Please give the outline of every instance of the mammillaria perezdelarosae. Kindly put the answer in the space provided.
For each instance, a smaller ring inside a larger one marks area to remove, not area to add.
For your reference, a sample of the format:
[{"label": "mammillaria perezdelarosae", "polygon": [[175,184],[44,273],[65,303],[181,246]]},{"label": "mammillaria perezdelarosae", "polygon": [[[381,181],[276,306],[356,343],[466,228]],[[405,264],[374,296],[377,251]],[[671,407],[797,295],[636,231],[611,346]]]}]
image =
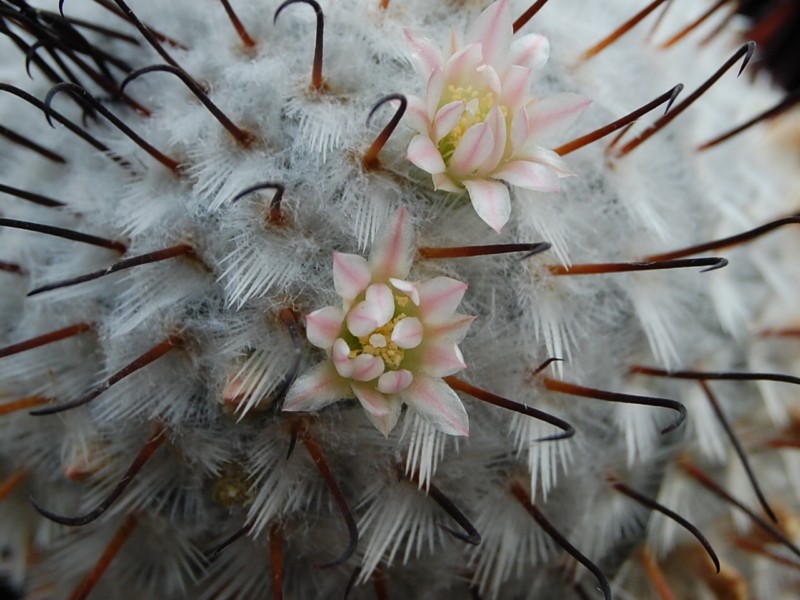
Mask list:
[{"label": "mammillaria perezdelarosae", "polygon": [[[317,2],[98,0],[57,3],[1,0],[0,125],[2,392],[0,403],[0,533],[7,582],[29,598],[332,598],[350,591],[350,598],[666,598],[796,597],[797,431],[797,228],[797,153],[787,121],[757,124],[720,143],[709,143],[780,102],[767,83],[734,73],[754,50],[736,34],[743,24],[722,14],[735,6],[678,0],[667,2],[560,0],[545,3],[397,0]],[[430,376],[416,352],[427,341],[426,318],[397,311],[427,282],[458,282],[460,331],[445,340],[452,366]],[[333,346],[342,339],[359,365],[380,354],[384,372],[329,404],[290,411],[306,376],[335,355],[345,376],[351,366]],[[398,218],[415,236],[401,269],[376,275],[353,299],[340,293],[331,261],[375,265]],[[452,430],[398,394],[367,417],[354,391],[390,395],[409,379],[434,380],[459,413]],[[377,325],[360,338],[345,322],[330,345],[320,337],[321,306],[349,311],[362,301]],[[531,128],[542,107],[580,117],[565,130]],[[423,335],[398,361],[390,340],[402,322],[410,337]],[[453,85],[422,111],[438,64]],[[440,155],[445,171],[414,154],[424,142]],[[473,61],[456,77],[451,67],[459,50]],[[493,144],[473,144],[456,156],[461,143],[490,136]]]}]

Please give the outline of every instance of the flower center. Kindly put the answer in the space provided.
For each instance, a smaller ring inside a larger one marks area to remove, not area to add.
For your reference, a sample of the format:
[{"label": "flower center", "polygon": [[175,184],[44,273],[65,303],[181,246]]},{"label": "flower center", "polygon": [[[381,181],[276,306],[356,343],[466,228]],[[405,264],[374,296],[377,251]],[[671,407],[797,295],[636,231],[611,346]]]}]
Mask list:
[{"label": "flower center", "polygon": [[397,323],[408,316],[404,313],[400,313],[383,326],[377,329],[373,333],[357,338],[361,345],[361,349],[351,351],[349,357],[353,359],[360,354],[364,353],[379,357],[383,360],[386,368],[394,370],[399,369],[406,352],[395,343],[391,341],[392,334]]},{"label": "flower center", "polygon": [[461,86],[449,85],[443,99],[442,105],[455,101],[464,101],[465,109],[458,123],[449,134],[442,138],[439,143],[439,150],[446,163],[450,158],[466,132],[471,126],[485,121],[489,113],[495,104],[495,95],[490,91],[482,89],[477,89],[472,86]]}]

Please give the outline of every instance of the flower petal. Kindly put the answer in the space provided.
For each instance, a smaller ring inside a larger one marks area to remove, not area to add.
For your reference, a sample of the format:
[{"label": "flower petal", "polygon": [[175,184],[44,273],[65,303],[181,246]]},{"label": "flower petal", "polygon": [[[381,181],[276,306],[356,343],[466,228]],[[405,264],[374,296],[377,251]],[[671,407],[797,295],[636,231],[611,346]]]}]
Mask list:
[{"label": "flower petal", "polygon": [[407,150],[406,157],[410,162],[419,168],[431,174],[443,173],[446,169],[445,164],[438,147],[427,135],[418,134],[412,139]]},{"label": "flower petal", "polygon": [[448,176],[444,172],[439,174],[433,174],[432,178],[435,190],[443,190],[451,192],[460,192],[464,189],[458,185]]},{"label": "flower petal", "polygon": [[423,326],[419,319],[415,317],[406,317],[398,322],[393,329],[391,337],[391,341],[401,348],[406,349],[416,348],[421,343],[423,336]]},{"label": "flower petal", "polygon": [[351,308],[347,315],[346,320],[348,330],[356,337],[361,337],[372,333],[378,326],[379,308],[370,302],[362,301]]},{"label": "flower petal", "polygon": [[510,217],[511,207],[509,193],[505,185],[498,182],[485,179],[465,180],[464,184],[468,191],[472,204],[480,218],[499,234]]},{"label": "flower petal", "polygon": [[509,111],[516,112],[522,105],[527,97],[533,75],[533,71],[526,67],[511,65],[502,78],[502,93],[498,99],[498,103],[507,107]]},{"label": "flower petal", "polygon": [[494,171],[502,159],[504,155],[506,147],[507,131],[507,126],[505,118],[499,106],[495,105],[488,114],[486,121],[491,130],[494,144],[490,153],[476,172],[481,176],[488,176]]},{"label": "flower petal", "polygon": [[449,44],[449,51],[450,55],[455,54],[458,50],[464,46],[459,31],[454,28],[450,29]]},{"label": "flower petal", "polygon": [[352,394],[348,385],[337,375],[330,362],[326,361],[317,365],[297,379],[288,391],[287,395],[282,407],[283,411],[296,412],[294,411],[311,412],[316,411],[343,398],[351,398]]},{"label": "flower petal", "polygon": [[494,173],[494,177],[502,179],[513,185],[534,191],[557,192],[560,190],[559,176],[552,168],[543,164],[529,161],[520,160],[510,162]]},{"label": "flower petal", "polygon": [[336,370],[341,377],[350,378],[353,372],[353,361],[349,357],[351,350],[347,343],[343,338],[338,338],[333,345],[331,355],[331,359]]},{"label": "flower petal", "polygon": [[387,394],[395,394],[403,391],[410,386],[413,380],[413,374],[409,371],[404,369],[386,372],[379,377],[377,386],[378,391]]},{"label": "flower petal", "polygon": [[494,66],[485,64],[478,67],[475,71],[476,75],[479,79],[477,80],[481,86],[489,89],[495,96],[499,96],[502,90],[502,83],[501,78]]},{"label": "flower petal", "polygon": [[407,98],[407,109],[403,118],[403,122],[421,134],[427,134],[430,126],[430,120],[427,111],[426,101],[418,96],[409,95]]},{"label": "flower petal", "polygon": [[549,57],[550,47],[549,40],[544,36],[533,33],[514,39],[511,45],[510,56],[512,64],[530,68],[534,73],[545,66]]},{"label": "flower petal", "polygon": [[401,399],[437,429],[447,435],[466,436],[469,432],[468,416],[460,399],[454,391],[440,379],[422,375],[416,375],[410,387],[400,394]]},{"label": "flower petal", "polygon": [[368,413],[367,416],[375,427],[384,434],[385,437],[387,438],[396,425],[399,419],[401,413],[402,403],[398,398],[388,398],[390,405],[390,412],[386,415],[382,417],[375,417]]},{"label": "flower petal", "polygon": [[574,93],[567,92],[558,94],[542,99],[527,107],[527,112],[529,124],[529,142],[535,139],[539,142],[542,137],[555,138],[561,135],[566,129],[570,127],[591,102],[589,99]]},{"label": "flower petal", "polygon": [[513,115],[510,134],[512,150],[512,156],[517,156],[524,148],[529,136],[529,123],[526,108],[522,107]]},{"label": "flower petal", "polygon": [[532,162],[544,164],[552,169],[561,177],[565,177],[574,175],[574,173],[565,159],[553,151],[545,148],[538,147],[528,148],[523,158]]},{"label": "flower petal", "polygon": [[442,69],[443,81],[448,84],[459,85],[465,80],[469,81],[474,78],[474,72],[484,61],[484,56],[480,44],[474,43],[466,46],[457,51],[447,60]]},{"label": "flower petal", "polygon": [[513,35],[511,14],[507,0],[498,0],[486,8],[477,18],[470,29],[466,39],[470,42],[480,42],[483,49],[484,60],[491,64],[496,64],[507,59],[509,51],[509,41]]},{"label": "flower petal", "polygon": [[384,372],[385,366],[383,359],[369,354],[361,354],[353,360],[353,368],[352,379],[359,381],[371,381],[379,377]]},{"label": "flower petal", "polygon": [[408,29],[404,29],[404,33],[411,49],[412,58],[418,73],[424,77],[428,77],[432,70],[440,66],[443,60],[440,49],[428,39],[424,37],[418,37],[412,34]]},{"label": "flower petal", "polygon": [[459,343],[465,336],[471,324],[476,318],[476,316],[455,314],[451,318],[445,319],[433,325],[429,324],[426,328],[426,335],[432,338],[437,338],[455,343]]},{"label": "flower petal", "polygon": [[443,74],[442,68],[438,68],[433,71],[428,79],[426,91],[426,105],[429,122],[432,122],[440,103],[442,93],[445,86],[445,80]]},{"label": "flower petal", "polygon": [[390,278],[389,280],[393,287],[407,295],[416,306],[419,306],[420,300],[418,288],[418,284],[394,278]]},{"label": "flower petal", "polygon": [[344,320],[344,314],[342,310],[336,307],[328,306],[310,313],[306,318],[306,331],[307,337],[310,343],[318,348],[327,349],[331,348],[339,334]]},{"label": "flower petal", "polygon": [[337,293],[347,302],[351,301],[366,289],[371,280],[371,274],[366,259],[357,255],[333,252],[333,270],[334,286]]},{"label": "flower petal", "polygon": [[370,385],[356,384],[352,384],[352,389],[373,425],[387,437],[396,424],[399,418],[401,406],[399,399],[384,396],[378,392]]},{"label": "flower petal", "polygon": [[420,315],[426,326],[430,323],[437,323],[450,319],[460,303],[463,296],[468,287],[466,283],[447,277],[436,277],[422,283],[419,287],[420,295]]},{"label": "flower petal", "polygon": [[[374,279],[378,281],[384,281],[392,277],[403,278],[408,274],[413,260],[414,250],[414,231],[411,226],[408,212],[405,208],[401,208],[392,215],[379,230],[376,235],[370,255],[370,263]],[[387,286],[388,298],[393,296]],[[392,316],[389,316],[381,325],[389,320]],[[368,289],[366,298],[370,298]],[[394,305],[392,301],[392,314],[394,310]]]},{"label": "flower petal", "polygon": [[395,309],[394,297],[392,292],[388,285],[384,284],[372,284],[367,288],[366,297],[366,301],[371,303],[376,307],[377,327],[381,327],[390,321],[394,315]]},{"label": "flower petal", "polygon": [[426,344],[423,351],[421,359],[421,368],[424,372],[433,377],[445,377],[456,373],[467,367],[462,354],[456,343],[444,341],[440,343]]},{"label": "flower petal", "polygon": [[465,108],[465,104],[463,100],[457,100],[446,104],[437,111],[433,122],[431,134],[434,142],[438,144],[444,136],[450,133],[460,120],[463,114]]},{"label": "flower petal", "polygon": [[481,166],[492,152],[494,145],[494,138],[489,124],[482,122],[469,127],[464,134],[449,161],[448,166],[449,172],[458,177],[465,177]]},{"label": "flower petal", "polygon": [[362,406],[369,414],[376,416],[384,416],[390,412],[389,403],[386,398],[371,385],[360,383],[351,384],[352,389]]}]

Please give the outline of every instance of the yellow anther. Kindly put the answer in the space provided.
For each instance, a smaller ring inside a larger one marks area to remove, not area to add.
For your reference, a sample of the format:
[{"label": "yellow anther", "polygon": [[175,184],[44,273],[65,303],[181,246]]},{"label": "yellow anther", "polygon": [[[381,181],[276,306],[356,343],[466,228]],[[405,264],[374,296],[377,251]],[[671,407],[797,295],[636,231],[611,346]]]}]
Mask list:
[{"label": "yellow anther", "polygon": [[400,313],[390,321],[383,326],[378,328],[368,335],[357,338],[362,346],[361,350],[351,351],[349,355],[351,359],[363,352],[364,353],[382,358],[387,368],[392,369],[398,369],[404,357],[404,350],[391,341],[392,332],[399,321],[406,317],[405,313]]}]

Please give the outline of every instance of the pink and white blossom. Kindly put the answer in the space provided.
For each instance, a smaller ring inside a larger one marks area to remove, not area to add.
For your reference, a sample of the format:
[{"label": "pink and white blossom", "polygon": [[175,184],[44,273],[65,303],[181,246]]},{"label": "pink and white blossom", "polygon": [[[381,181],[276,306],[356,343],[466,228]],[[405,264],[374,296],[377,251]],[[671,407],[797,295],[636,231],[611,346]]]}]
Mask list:
[{"label": "pink and white blossom", "polygon": [[407,120],[418,132],[408,145],[407,158],[418,167],[431,174],[435,188],[455,192],[466,190],[479,217],[499,233],[510,217],[511,207],[507,184],[535,191],[556,192],[560,190],[560,179],[572,174],[565,162],[557,153],[541,146],[542,138],[552,138],[573,123],[591,101],[577,94],[565,93],[542,99],[528,97],[531,80],[548,61],[549,41],[539,34],[527,34],[514,39],[508,0],[498,0],[481,13],[466,36],[465,45],[454,33],[446,54],[429,40],[406,32],[417,70],[427,81],[425,97],[409,97]]},{"label": "pink and white blossom", "polygon": [[438,277],[422,282],[407,281],[413,255],[412,231],[406,209],[400,209],[377,236],[369,261],[360,256],[335,252],[333,256],[334,288],[342,299],[342,307],[326,306],[306,316],[307,337],[312,344],[326,351],[328,357],[299,378],[289,390],[283,407],[285,411],[316,411],[341,399],[356,398],[375,427],[387,437],[397,423],[404,403],[442,432],[451,435],[464,436],[468,434],[468,415],[459,397],[442,379],[466,367],[458,345],[474,317],[455,313],[468,285],[447,277]]}]

